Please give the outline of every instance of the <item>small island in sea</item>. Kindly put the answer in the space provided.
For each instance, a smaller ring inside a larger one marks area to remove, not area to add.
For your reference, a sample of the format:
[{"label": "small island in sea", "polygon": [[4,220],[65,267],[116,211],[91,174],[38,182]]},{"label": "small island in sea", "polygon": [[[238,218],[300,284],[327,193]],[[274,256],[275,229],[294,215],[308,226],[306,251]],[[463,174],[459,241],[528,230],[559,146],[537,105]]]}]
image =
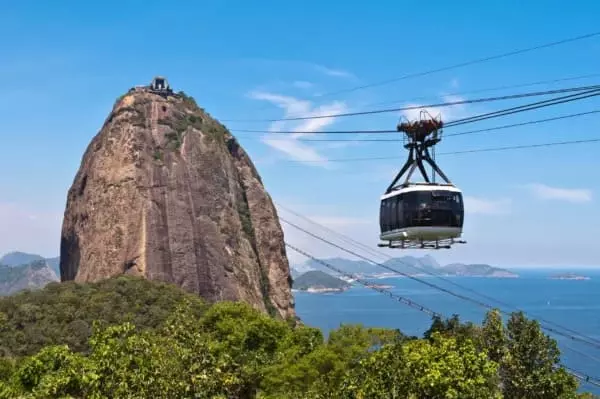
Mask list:
[{"label": "small island in sea", "polygon": [[560,274],[556,274],[549,277],[550,279],[561,280],[590,280],[590,278],[591,277],[578,275],[574,273],[564,273]]},{"label": "small island in sea", "polygon": [[372,288],[381,289],[386,289],[386,290],[394,288],[395,287],[391,285],[379,284],[370,284],[368,285]]},{"label": "small island in sea", "polygon": [[293,282],[292,289],[314,293],[337,292],[342,292],[350,288],[351,284],[343,280],[318,270],[311,270],[295,278]]}]

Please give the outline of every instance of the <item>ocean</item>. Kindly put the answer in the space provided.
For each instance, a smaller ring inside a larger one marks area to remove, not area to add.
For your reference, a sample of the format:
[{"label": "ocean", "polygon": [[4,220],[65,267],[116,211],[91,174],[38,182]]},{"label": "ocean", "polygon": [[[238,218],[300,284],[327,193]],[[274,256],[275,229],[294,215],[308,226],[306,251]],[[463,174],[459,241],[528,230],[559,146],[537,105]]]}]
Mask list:
[{"label": "ocean", "polygon": [[[513,269],[521,277],[513,278],[444,277],[457,284],[512,306],[508,308],[432,276],[418,278],[509,312],[517,308],[524,311],[529,319],[541,318],[600,341],[600,269],[565,270],[557,269]],[[341,324],[361,324],[372,327],[399,328],[404,334],[420,336],[432,325],[430,316],[371,289],[357,285],[342,293],[316,293],[294,292],[297,314],[305,324],[319,328],[327,335],[329,330],[337,328]],[[374,283],[392,286],[391,291],[448,317],[457,313],[461,320],[481,323],[487,309],[410,279],[401,277],[373,280]],[[573,369],[600,380],[600,349],[586,344],[545,331],[558,341],[562,363]],[[548,276],[566,272],[587,276],[590,280],[553,280]],[[600,395],[600,388],[581,382],[581,389]],[[555,324],[547,327],[556,328]]]}]

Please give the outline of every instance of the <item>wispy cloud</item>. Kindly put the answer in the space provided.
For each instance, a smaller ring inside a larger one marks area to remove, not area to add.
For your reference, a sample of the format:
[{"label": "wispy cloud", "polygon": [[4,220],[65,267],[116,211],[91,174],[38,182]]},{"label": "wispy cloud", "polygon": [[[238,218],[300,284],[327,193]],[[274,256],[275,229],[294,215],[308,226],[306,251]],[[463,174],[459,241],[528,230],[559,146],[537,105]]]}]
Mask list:
[{"label": "wispy cloud", "polygon": [[494,215],[510,213],[512,201],[508,198],[496,199],[493,200],[479,197],[467,196],[464,197],[465,213]]},{"label": "wispy cloud", "polygon": [[587,189],[563,188],[553,187],[538,183],[533,183],[528,185],[528,187],[535,197],[545,200],[560,200],[575,203],[583,203],[592,201],[592,194],[591,190]]},{"label": "wispy cloud", "polygon": [[[273,148],[288,155],[297,161],[304,161],[315,166],[327,166],[326,158],[320,155],[315,148],[298,141],[298,137],[308,136],[334,123],[337,117],[325,117],[323,118],[302,120],[298,121],[277,121],[270,124],[269,131],[287,130],[298,132],[285,137],[280,136],[275,138],[270,135],[263,136],[262,141]],[[284,111],[283,118],[303,116],[320,116],[333,115],[347,111],[347,107],[344,102],[335,101],[315,107],[310,101],[300,99],[290,96],[261,91],[254,91],[248,94],[252,99],[267,101],[272,103]]]},{"label": "wispy cloud", "polygon": [[356,79],[356,76],[350,72],[344,70],[331,68],[320,65],[314,65],[314,68],[319,71],[329,76],[348,79]]}]

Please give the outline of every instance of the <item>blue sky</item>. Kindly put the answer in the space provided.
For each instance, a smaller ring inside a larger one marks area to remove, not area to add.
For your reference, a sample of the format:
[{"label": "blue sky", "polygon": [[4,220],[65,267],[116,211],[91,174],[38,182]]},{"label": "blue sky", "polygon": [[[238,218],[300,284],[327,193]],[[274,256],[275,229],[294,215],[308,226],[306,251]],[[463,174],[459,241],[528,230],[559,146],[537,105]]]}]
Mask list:
[{"label": "blue sky", "polygon": [[[46,3],[26,0],[1,4],[0,37],[5,38],[0,59],[3,93],[0,102],[2,149],[0,183],[0,253],[16,249],[57,256],[66,195],[87,145],[99,129],[117,97],[132,86],[146,83],[156,74],[166,75],[176,90],[183,89],[214,116],[222,120],[279,118],[293,113],[334,113],[368,108],[371,103],[394,102],[398,106],[597,83],[600,77],[469,95],[461,92],[597,73],[600,62],[600,37],[339,95],[323,94],[596,31],[600,5],[591,1],[567,8],[562,1],[502,2],[452,2],[380,1],[375,3],[306,1],[302,2],[179,1],[167,6],[160,1],[89,2],[61,1]],[[598,165],[599,143],[523,150],[439,156],[441,167],[466,194],[467,212],[464,235],[469,244],[434,254],[440,262],[483,262],[505,266],[600,265],[595,236],[600,225]],[[236,133],[236,129],[394,129],[400,114],[390,113],[373,116],[341,118],[273,126],[267,122],[225,122],[253,158],[269,192],[276,201],[371,246],[377,243],[379,197],[406,158],[400,143],[303,142],[289,136],[249,133]],[[440,145],[439,152],[599,137],[600,115],[459,137],[447,137]],[[446,130],[450,133],[600,109],[600,99],[594,98]],[[505,101],[442,110],[446,120],[524,103]],[[341,255],[286,227],[288,241],[319,256]],[[333,163],[325,159],[396,156],[397,160]],[[281,215],[296,223],[297,219],[281,210]]]}]

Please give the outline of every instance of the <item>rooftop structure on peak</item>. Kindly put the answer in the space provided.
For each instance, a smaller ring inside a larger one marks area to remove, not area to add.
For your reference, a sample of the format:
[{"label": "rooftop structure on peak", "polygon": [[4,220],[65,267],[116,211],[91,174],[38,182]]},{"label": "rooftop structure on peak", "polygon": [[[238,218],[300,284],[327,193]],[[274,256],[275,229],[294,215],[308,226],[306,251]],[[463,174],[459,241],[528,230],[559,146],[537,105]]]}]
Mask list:
[{"label": "rooftop structure on peak", "polygon": [[178,94],[174,93],[171,87],[168,82],[167,78],[163,76],[155,76],[149,85],[140,85],[136,86],[129,91],[132,92],[148,92],[160,95],[164,97],[171,96],[178,96]]}]

